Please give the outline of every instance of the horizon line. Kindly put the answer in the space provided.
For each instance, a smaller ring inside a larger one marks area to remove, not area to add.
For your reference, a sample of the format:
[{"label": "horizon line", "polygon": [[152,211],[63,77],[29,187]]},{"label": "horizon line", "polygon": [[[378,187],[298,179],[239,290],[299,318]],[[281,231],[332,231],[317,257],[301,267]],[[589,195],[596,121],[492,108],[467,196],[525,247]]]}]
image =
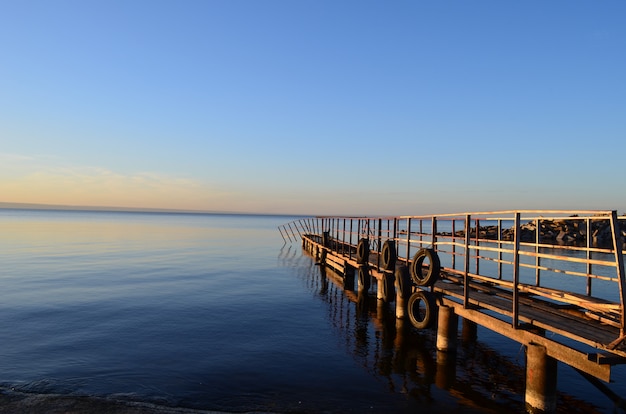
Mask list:
[{"label": "horizon line", "polygon": [[117,212],[154,213],[168,213],[191,214],[209,214],[252,215],[285,216],[310,216],[308,215],[297,214],[275,213],[248,212],[242,211],[214,210],[173,209],[163,208],[135,207],[111,206],[96,206],[74,205],[36,203],[4,202],[0,202],[0,209],[33,210],[71,211]]}]

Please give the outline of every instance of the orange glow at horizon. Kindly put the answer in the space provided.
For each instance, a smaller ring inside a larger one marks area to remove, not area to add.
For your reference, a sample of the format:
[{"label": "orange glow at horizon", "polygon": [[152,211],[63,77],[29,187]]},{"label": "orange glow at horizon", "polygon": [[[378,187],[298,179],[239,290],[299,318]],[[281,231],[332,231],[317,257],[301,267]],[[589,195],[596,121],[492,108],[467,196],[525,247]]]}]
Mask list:
[{"label": "orange glow at horizon", "polygon": [[146,174],[126,176],[103,170],[95,170],[87,172],[66,171],[62,172],[39,172],[19,177],[5,178],[0,177],[0,201],[22,203],[115,207],[177,209],[229,209],[238,196],[234,194],[219,190],[192,180],[178,179]]}]

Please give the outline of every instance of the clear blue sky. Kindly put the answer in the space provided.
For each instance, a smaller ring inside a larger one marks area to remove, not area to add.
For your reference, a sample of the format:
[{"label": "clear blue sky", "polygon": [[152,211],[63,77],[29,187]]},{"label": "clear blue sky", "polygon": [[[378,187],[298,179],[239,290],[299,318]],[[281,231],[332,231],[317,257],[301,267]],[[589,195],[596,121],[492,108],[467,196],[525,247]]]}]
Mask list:
[{"label": "clear blue sky", "polygon": [[626,2],[621,0],[489,1],[312,1],[304,0],[66,1],[0,0],[0,201],[63,204],[311,214],[422,214],[504,209],[626,209],[625,173],[626,145]]}]

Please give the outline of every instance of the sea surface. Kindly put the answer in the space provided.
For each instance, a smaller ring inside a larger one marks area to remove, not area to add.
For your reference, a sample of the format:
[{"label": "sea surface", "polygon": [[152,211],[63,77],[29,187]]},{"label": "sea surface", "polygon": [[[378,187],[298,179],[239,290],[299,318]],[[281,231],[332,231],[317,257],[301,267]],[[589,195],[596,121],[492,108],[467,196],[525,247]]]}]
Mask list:
[{"label": "sea surface", "polygon": [[[323,274],[299,244],[285,243],[276,227],[295,218],[282,216],[12,210],[0,210],[0,410],[10,402],[11,410],[33,395],[44,401],[42,410],[53,411],[56,398],[135,402],[160,410],[169,407],[230,412],[367,413],[475,413],[524,412],[524,350],[518,344],[479,327],[477,343],[461,347],[455,359],[436,351],[434,331],[416,331],[409,323],[395,318],[392,308],[380,305],[373,294],[359,297],[339,288],[331,274]],[[614,404],[569,367],[558,364],[559,412],[614,413]],[[610,387],[619,395],[626,395],[626,370],[616,367]]]}]

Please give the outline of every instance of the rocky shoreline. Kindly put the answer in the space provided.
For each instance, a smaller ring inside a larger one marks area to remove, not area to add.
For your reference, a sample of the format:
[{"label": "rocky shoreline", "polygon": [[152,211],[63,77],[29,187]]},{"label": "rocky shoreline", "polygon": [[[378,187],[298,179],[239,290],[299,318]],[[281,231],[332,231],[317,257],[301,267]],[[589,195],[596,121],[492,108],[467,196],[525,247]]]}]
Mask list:
[{"label": "rocky shoreline", "polygon": [[[612,246],[612,231],[609,219],[592,220],[588,230],[586,221],[579,219],[544,220],[539,220],[539,243],[571,245],[585,245],[587,241],[587,234],[590,233],[590,245],[603,247]],[[520,241],[525,242],[533,242],[537,240],[537,224],[535,220],[520,225]],[[478,227],[478,239],[498,240],[498,225],[493,225]],[[502,228],[500,240],[507,241],[514,241],[514,227]],[[619,232],[622,245],[626,239],[626,220],[620,220],[619,225]],[[459,230],[454,233],[454,237],[465,237],[465,230]],[[470,237],[476,238],[476,227],[470,229]],[[453,236],[450,232],[441,232],[441,236]]]}]

